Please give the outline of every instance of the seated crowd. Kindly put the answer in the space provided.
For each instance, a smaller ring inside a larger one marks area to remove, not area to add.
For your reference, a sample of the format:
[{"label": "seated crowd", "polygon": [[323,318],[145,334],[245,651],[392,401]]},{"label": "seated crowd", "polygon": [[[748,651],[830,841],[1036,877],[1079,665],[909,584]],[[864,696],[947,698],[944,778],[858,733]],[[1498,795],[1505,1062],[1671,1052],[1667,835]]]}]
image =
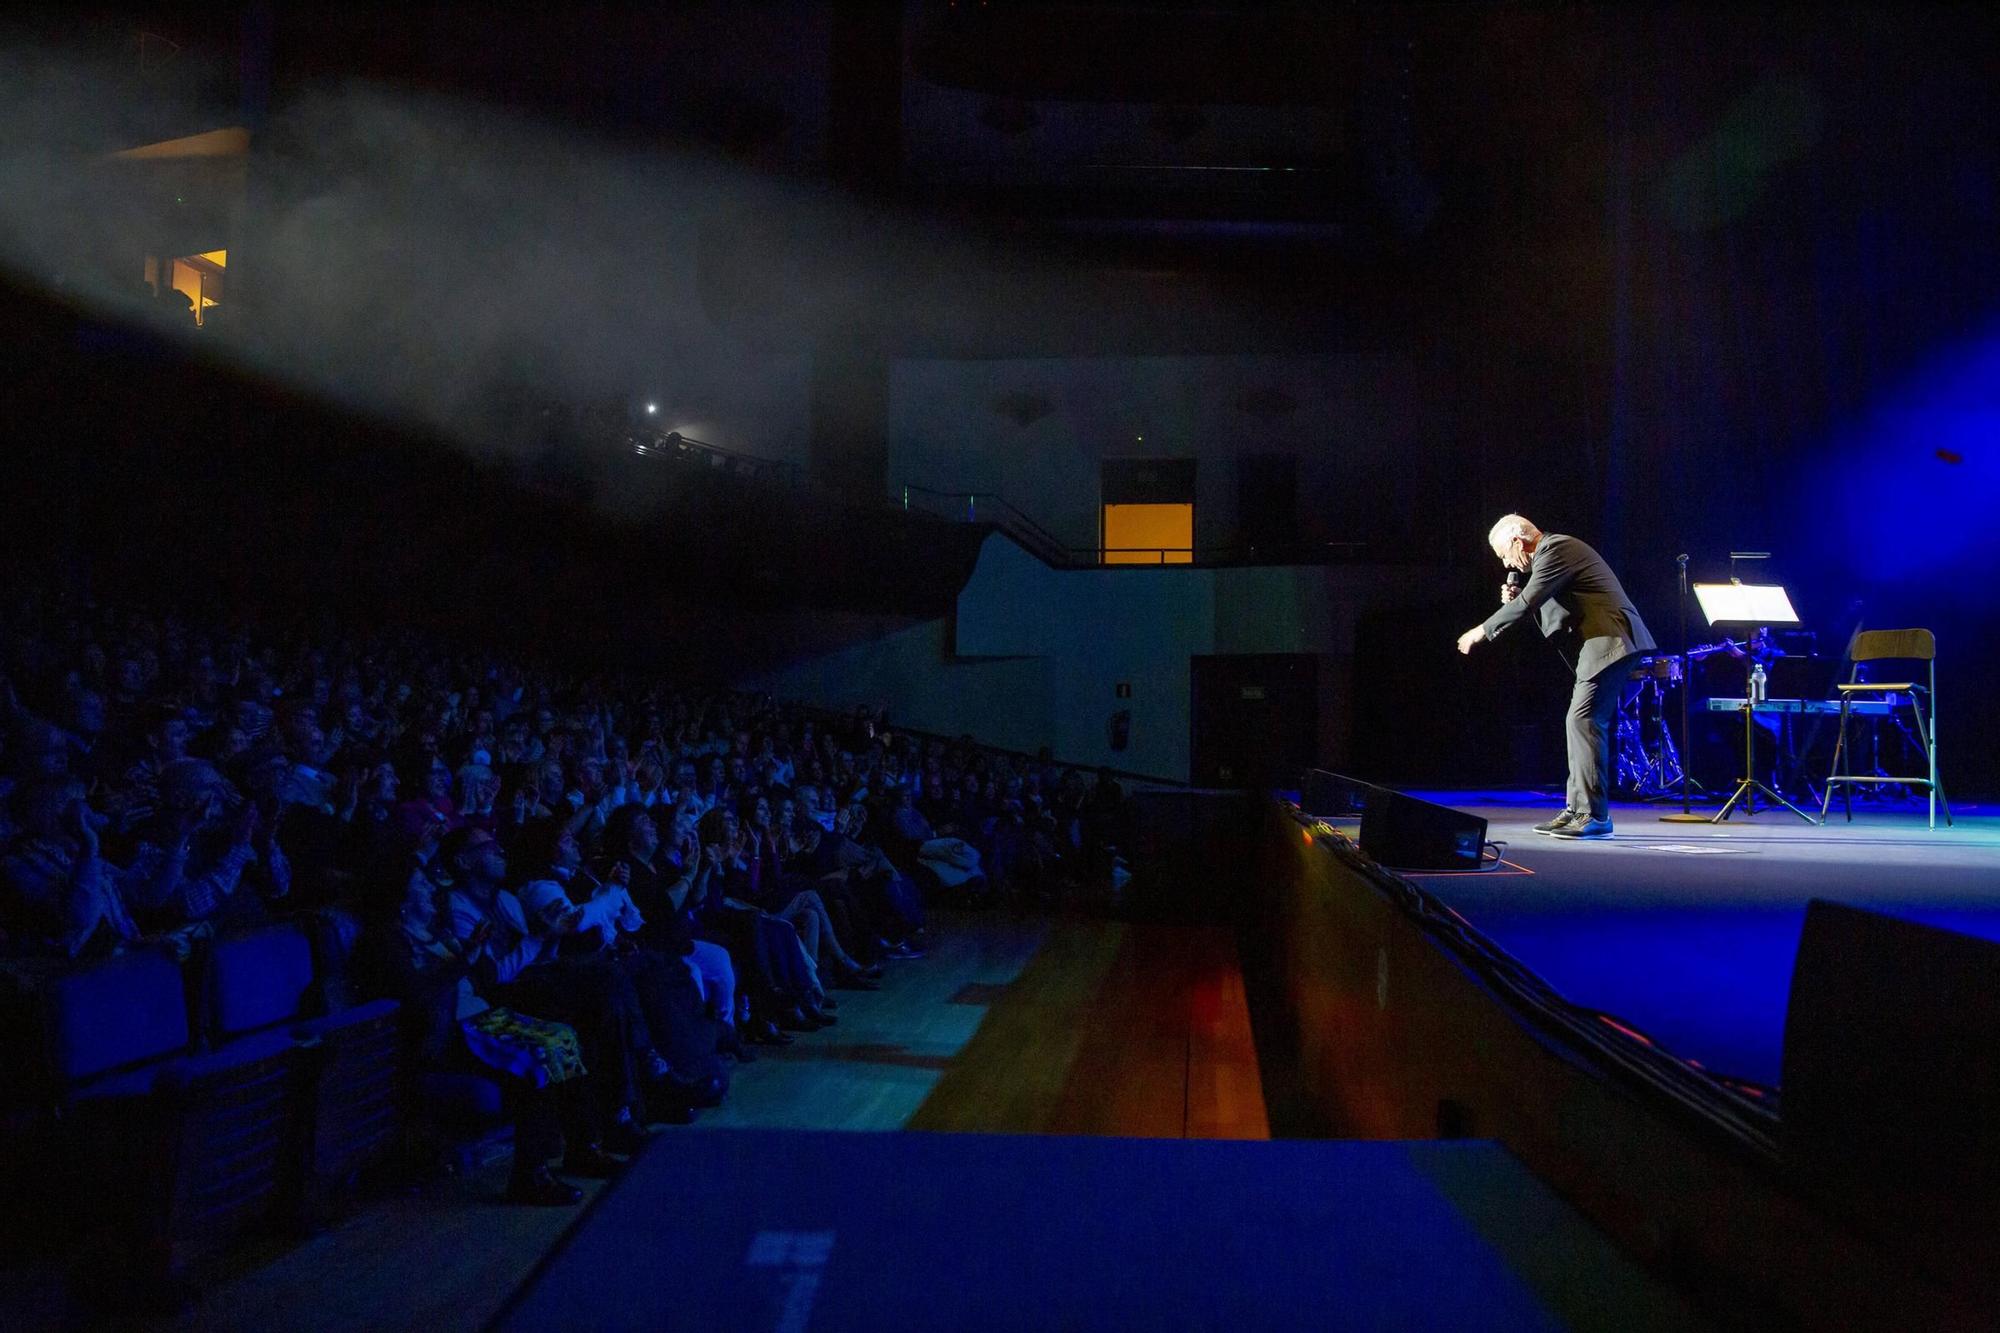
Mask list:
[{"label": "seated crowd", "polygon": [[836,1022],[836,988],[876,989],[886,962],[920,956],[927,942],[925,903],[1039,900],[1117,876],[1125,803],[1116,782],[973,745],[887,732],[878,713],[829,716],[737,693],[696,693],[656,678],[567,672],[496,651],[468,652],[405,635],[340,635],[327,627],[159,614],[39,592],[15,598],[0,629],[0,959],[29,977],[141,945],[196,949],[203,941],[306,912],[345,923],[356,990],[398,998],[414,1066],[476,1073],[506,1087],[516,1150],[508,1197],[524,1202],[573,1203],[580,1192],[555,1174],[606,1175],[661,1121],[684,1121],[726,1095],[728,1064]]}]

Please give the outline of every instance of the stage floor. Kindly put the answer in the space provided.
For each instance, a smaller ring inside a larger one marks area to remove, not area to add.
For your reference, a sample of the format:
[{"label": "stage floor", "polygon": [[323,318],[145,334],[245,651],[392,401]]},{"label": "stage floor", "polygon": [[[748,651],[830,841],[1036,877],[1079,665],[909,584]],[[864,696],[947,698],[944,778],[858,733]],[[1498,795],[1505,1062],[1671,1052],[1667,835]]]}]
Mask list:
[{"label": "stage floor", "polygon": [[1716,825],[1663,823],[1658,816],[1678,806],[1618,805],[1609,841],[1569,842],[1536,835],[1530,827],[1561,807],[1561,799],[1527,792],[1422,792],[1412,794],[1487,817],[1490,839],[1507,843],[1502,868],[1488,873],[1409,874],[1571,1000],[1619,1017],[1671,1051],[1719,1072],[1771,1085],[1778,1084],[1787,996],[1806,906],[1815,896],[2000,941],[2000,810],[1958,808],[1956,827],[1930,831],[1921,814],[1858,812],[1851,826],[1835,818],[1823,829],[1780,809]]},{"label": "stage floor", "polygon": [[496,1328],[879,1330],[1187,1329],[1192,1330],[1664,1330],[1703,1327],[1675,1295],[1632,1263],[1497,1145],[1485,1142],[1242,1142],[966,1134],[825,1134],[729,1131],[661,1137],[601,1197]]}]

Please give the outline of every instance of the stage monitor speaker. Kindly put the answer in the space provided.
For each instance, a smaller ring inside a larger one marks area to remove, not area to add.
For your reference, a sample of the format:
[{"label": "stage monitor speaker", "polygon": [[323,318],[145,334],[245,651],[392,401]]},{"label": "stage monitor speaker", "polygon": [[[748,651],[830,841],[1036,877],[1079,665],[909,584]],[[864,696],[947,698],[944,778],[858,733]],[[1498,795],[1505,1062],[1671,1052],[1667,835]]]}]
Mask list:
[{"label": "stage monitor speaker", "polygon": [[1359,840],[1361,849],[1385,867],[1410,870],[1478,870],[1489,825],[1483,818],[1383,787],[1371,787],[1366,795]]},{"label": "stage monitor speaker", "polygon": [[1351,818],[1364,812],[1368,792],[1375,789],[1374,784],[1321,769],[1309,769],[1300,778],[1300,808],[1306,814],[1321,818]]},{"label": "stage monitor speaker", "polygon": [[1986,1272],[2000,1252],[2000,986],[2000,943],[1828,901],[1810,902],[1791,984],[1782,1057],[1781,1128],[1783,1156],[1801,1184],[1930,1267],[1977,1264]]}]

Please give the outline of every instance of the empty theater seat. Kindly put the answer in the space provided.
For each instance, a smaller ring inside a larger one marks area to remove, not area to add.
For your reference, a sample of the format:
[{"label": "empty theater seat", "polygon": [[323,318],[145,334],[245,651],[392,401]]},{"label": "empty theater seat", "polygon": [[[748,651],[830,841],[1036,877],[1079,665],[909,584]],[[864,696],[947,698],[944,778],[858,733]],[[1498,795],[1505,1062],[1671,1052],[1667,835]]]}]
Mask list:
[{"label": "empty theater seat", "polygon": [[275,1216],[288,1175],[286,1163],[303,1067],[289,1033],[262,1034],[203,1054],[186,1054],[198,1027],[190,1022],[183,966],[169,952],[147,948],[80,966],[49,979],[40,989],[50,1110],[61,1112],[50,1169],[94,1186],[76,1194],[88,1223],[110,1233],[134,1277],[164,1275]]},{"label": "empty theater seat", "polygon": [[396,1002],[381,1000],[326,1012],[312,934],[289,922],[218,938],[184,964],[168,950],[146,947],[59,971],[40,980],[26,1002],[35,1053],[23,1071],[44,1119],[45,1175],[89,1182],[90,1189],[63,1189],[85,1225],[111,1239],[134,1278],[168,1276],[247,1233],[323,1215],[361,1168],[392,1151],[401,1130],[403,1104]]},{"label": "empty theater seat", "polygon": [[187,1054],[191,1036],[181,963],[165,949],[145,948],[70,968],[47,979],[30,1002],[36,1011],[26,1021],[40,1028],[39,1057],[32,1081],[46,1100],[58,1104],[93,1095],[112,1095],[147,1086],[165,1062]]}]

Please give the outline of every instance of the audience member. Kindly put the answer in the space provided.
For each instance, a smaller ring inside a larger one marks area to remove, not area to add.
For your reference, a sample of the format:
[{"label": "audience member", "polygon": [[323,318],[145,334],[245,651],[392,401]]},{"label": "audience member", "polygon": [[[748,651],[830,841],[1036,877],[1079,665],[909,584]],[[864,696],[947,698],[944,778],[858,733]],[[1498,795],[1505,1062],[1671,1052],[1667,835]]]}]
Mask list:
[{"label": "audience member", "polygon": [[1118,875],[1128,816],[1117,782],[976,746],[891,732],[875,710],[825,717],[749,695],[676,691],[659,682],[575,677],[489,651],[465,653],[405,632],[341,637],[323,625],[136,613],[32,589],[12,600],[0,667],[0,953],[56,967],[170,933],[184,943],[307,908],[345,905],[400,959],[384,982],[413,1008],[422,1059],[435,1068],[486,1072],[506,1085],[519,1143],[510,1198],[558,1204],[576,1193],[548,1170],[557,1153],[568,1175],[601,1174],[643,1143],[649,1119],[686,1119],[727,1087],[718,1052],[749,1061],[752,1042],[778,1043],[837,1022],[831,987],[876,987],[884,961],[923,955],[927,903],[973,903],[990,879],[1016,896],[1061,894]]}]

